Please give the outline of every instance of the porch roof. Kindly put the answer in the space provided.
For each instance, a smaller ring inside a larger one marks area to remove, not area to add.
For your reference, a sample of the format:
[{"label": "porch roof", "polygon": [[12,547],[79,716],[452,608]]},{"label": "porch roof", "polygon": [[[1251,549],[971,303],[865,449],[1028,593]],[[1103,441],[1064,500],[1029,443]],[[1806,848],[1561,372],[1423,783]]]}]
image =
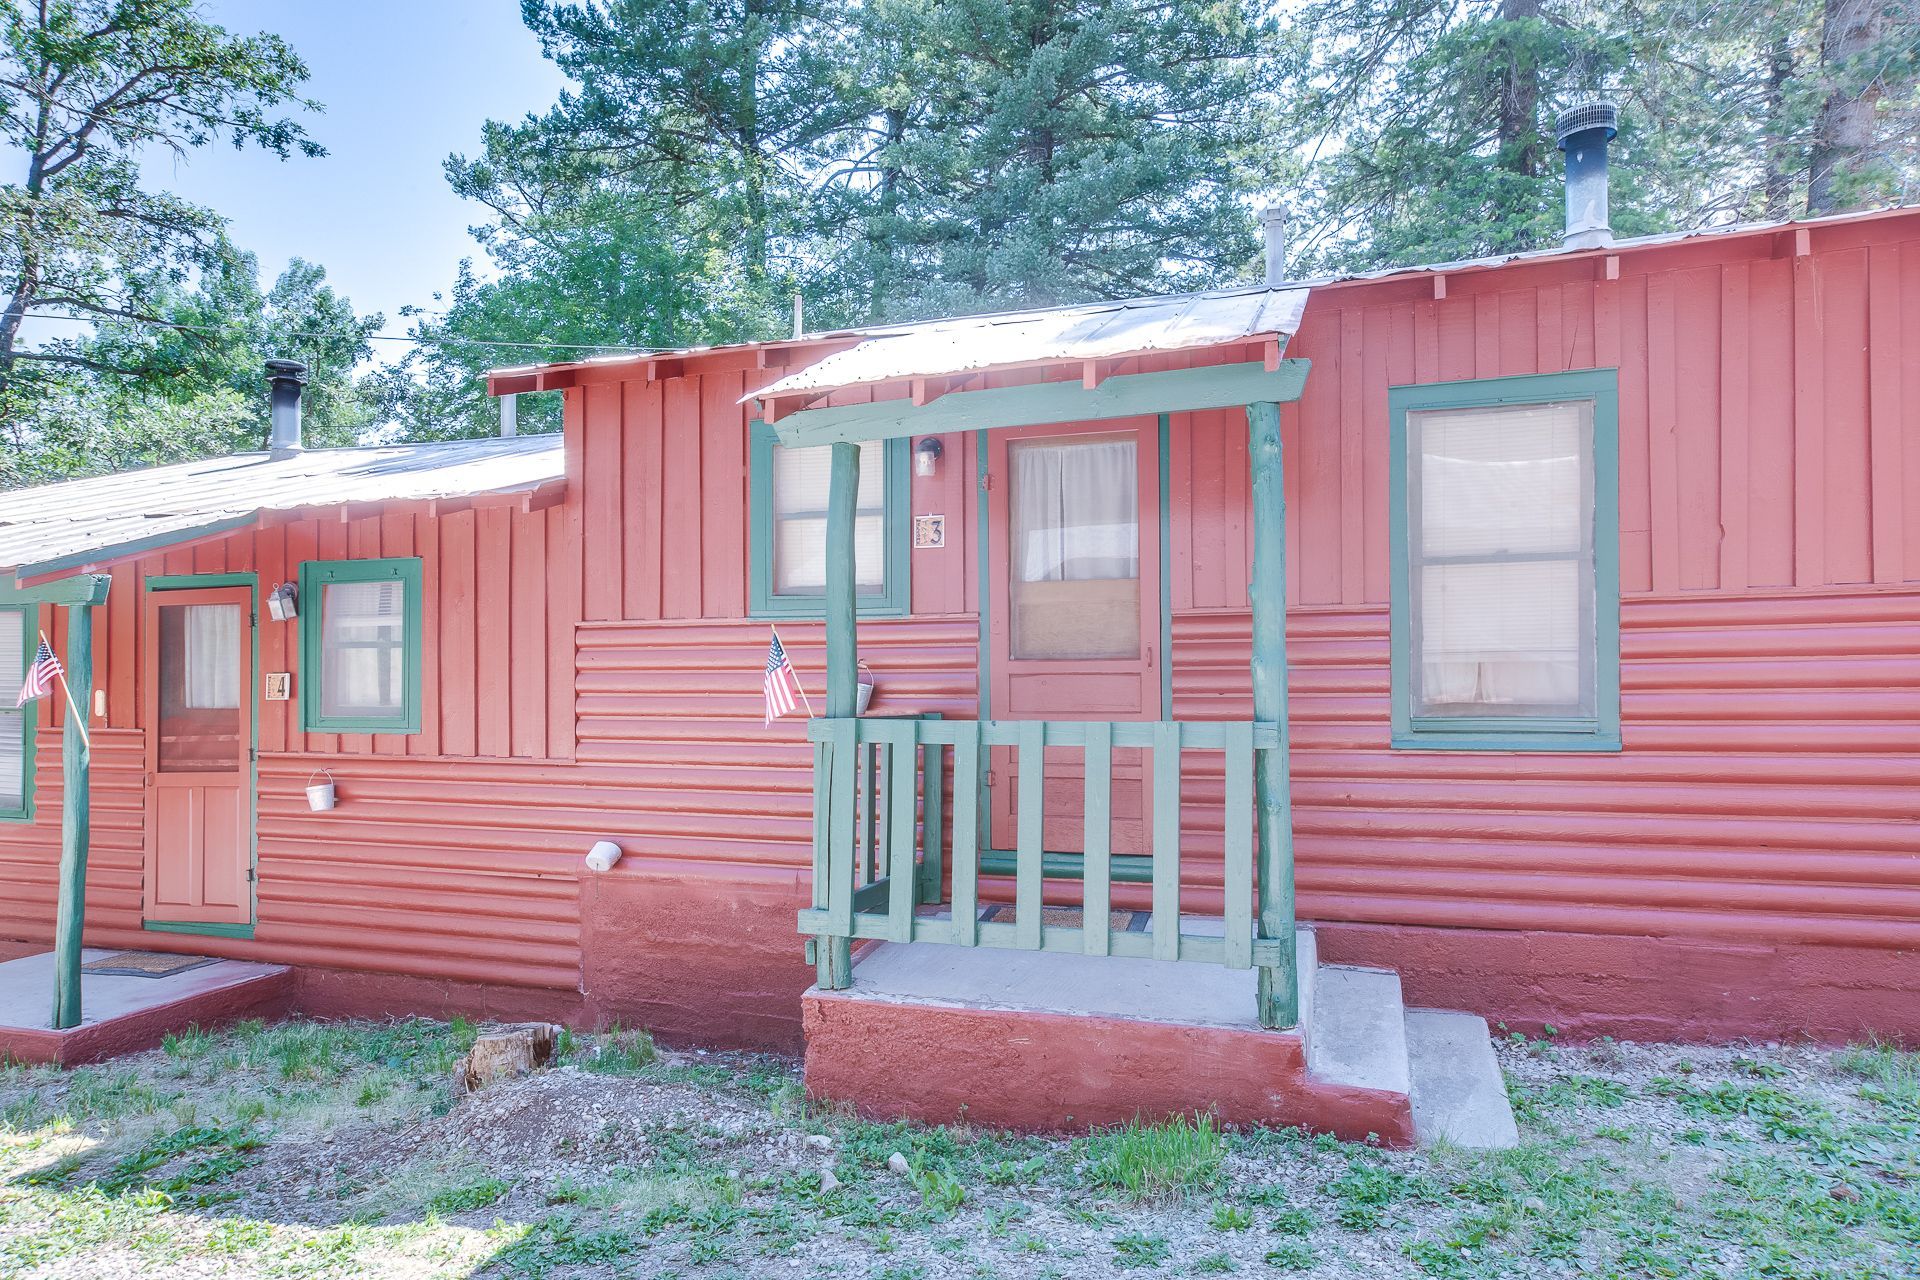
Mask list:
[{"label": "porch roof", "polygon": [[741,402],[816,395],[829,390],[919,378],[949,377],[998,368],[1105,360],[1153,352],[1192,349],[1270,337],[1284,341],[1298,330],[1309,292],[1305,287],[1257,287],[1185,295],[1161,296],[954,318],[868,331],[855,345],[826,356],[742,398]]},{"label": "porch roof", "polygon": [[398,501],[421,501],[531,492],[565,483],[562,436],[549,434],[438,443],[312,450],[278,460],[265,453],[243,453],[57,483],[6,493],[0,504],[0,573],[9,565],[21,580],[110,561],[122,556],[243,527],[268,512]]}]

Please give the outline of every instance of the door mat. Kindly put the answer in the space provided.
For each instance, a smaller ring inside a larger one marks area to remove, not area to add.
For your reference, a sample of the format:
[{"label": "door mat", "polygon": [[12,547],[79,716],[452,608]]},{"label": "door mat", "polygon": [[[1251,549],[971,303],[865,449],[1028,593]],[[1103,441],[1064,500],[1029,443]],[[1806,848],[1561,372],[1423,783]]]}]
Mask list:
[{"label": "door mat", "polygon": [[115,953],[82,965],[82,972],[88,974],[158,978],[173,975],[216,962],[216,958],[212,957],[142,951]]},{"label": "door mat", "polygon": [[[1077,928],[1082,927],[1082,909],[1070,906],[1050,906],[1041,908],[1042,925]],[[1110,913],[1109,931],[1143,933],[1147,931],[1149,913],[1133,911],[1119,910]],[[993,904],[983,908],[980,915],[981,922],[1016,922],[1016,907],[1012,904]]]}]

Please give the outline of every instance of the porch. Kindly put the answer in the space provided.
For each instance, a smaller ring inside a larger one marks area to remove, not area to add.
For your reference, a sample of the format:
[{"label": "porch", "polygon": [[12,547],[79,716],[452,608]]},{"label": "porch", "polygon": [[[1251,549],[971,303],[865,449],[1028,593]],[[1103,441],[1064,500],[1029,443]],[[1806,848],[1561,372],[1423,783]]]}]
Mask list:
[{"label": "porch", "polygon": [[284,1011],[292,986],[292,971],[286,966],[209,958],[164,972],[148,974],[110,966],[111,972],[91,972],[116,954],[110,951],[87,947],[78,951],[77,1000],[86,1012],[71,1025],[60,1027],[50,1015],[61,976],[56,952],[34,952],[0,962],[0,1060],[72,1066],[154,1046],[164,1035],[194,1026],[206,1028],[247,1017],[269,1017]]},{"label": "porch", "polygon": [[[936,345],[871,338],[757,394],[781,447],[825,446],[830,455],[825,524],[826,714],[808,724],[813,753],[813,903],[797,917],[818,977],[806,1000],[808,1088],[872,1112],[1054,1128],[1209,1109],[1232,1121],[1302,1124],[1404,1144],[1416,1140],[1408,1021],[1393,974],[1320,970],[1295,921],[1287,707],[1285,494],[1280,407],[1302,393],[1307,363],[1279,358],[1305,303],[1303,290],[1185,299],[1177,314],[1121,316],[1070,309],[954,323]],[[975,432],[981,709],[977,720],[858,715],[856,530],[863,443],[959,429]],[[1171,717],[1165,585],[1171,575],[1159,464],[1172,414],[1243,411],[1249,474],[1252,720],[1182,720]],[[1453,1014],[1436,1030],[1421,1021],[1433,1079],[1450,1078],[1497,1119],[1427,1127],[1501,1142],[1512,1126],[1481,1020]],[[1164,369],[1138,352],[1213,347],[1221,363]],[[1011,386],[972,382],[995,362],[1020,369]],[[1008,1101],[1004,1082],[1018,1079],[1028,1099]]]}]

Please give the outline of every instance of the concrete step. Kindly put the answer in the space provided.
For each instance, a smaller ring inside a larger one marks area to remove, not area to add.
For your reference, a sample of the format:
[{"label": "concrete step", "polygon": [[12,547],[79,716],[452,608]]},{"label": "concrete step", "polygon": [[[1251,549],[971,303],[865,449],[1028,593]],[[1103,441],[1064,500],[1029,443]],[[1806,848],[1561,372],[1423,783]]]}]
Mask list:
[{"label": "concrete step", "polygon": [[1315,976],[1308,1046],[1308,1070],[1316,1079],[1344,1087],[1405,1095],[1410,1091],[1405,1019],[1399,975],[1393,971],[1323,964]]},{"label": "concrete step", "polygon": [[1423,1148],[1444,1141],[1460,1147],[1480,1149],[1510,1148],[1518,1143],[1517,1128],[1485,1020],[1469,1013],[1416,1009],[1404,1015],[1404,1036],[1410,1073],[1412,1113],[1416,1137]]}]

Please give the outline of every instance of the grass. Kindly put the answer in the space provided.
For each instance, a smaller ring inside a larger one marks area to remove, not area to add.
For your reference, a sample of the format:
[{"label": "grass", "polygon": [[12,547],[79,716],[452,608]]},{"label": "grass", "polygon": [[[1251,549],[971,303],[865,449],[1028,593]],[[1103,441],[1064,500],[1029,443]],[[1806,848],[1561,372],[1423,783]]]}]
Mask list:
[{"label": "grass", "polygon": [[1120,1193],[1133,1200],[1145,1201],[1212,1187],[1218,1177],[1224,1153],[1224,1142],[1210,1115],[1202,1114],[1196,1118],[1178,1117],[1162,1124],[1142,1124],[1138,1120],[1092,1135],[1085,1140],[1089,1182],[1096,1187]]},{"label": "grass", "polygon": [[[1221,1130],[1209,1116],[1119,1126],[1070,1140],[872,1121],[808,1105],[781,1059],[665,1053],[633,1029],[562,1040],[565,1062],[599,1076],[569,1107],[595,1115],[535,1161],[481,1131],[449,1128],[438,1146],[385,1148],[399,1134],[472,1121],[474,1112],[448,1112],[447,1076],[473,1026],[431,1023],[294,1023],[175,1035],[157,1053],[72,1071],[0,1066],[0,1274],[89,1278],[207,1268],[240,1280],[411,1276],[434,1280],[640,1275],[706,1280],[761,1275],[907,1280],[911,1277],[1285,1274],[1486,1280],[1515,1275],[1883,1280],[1920,1274],[1920,1058],[1883,1044],[1842,1051],[1663,1051],[1522,1039],[1501,1047],[1525,1141],[1514,1151],[1399,1153],[1292,1130]],[[616,1102],[655,1091],[687,1100],[685,1112],[628,1118]],[[528,1113],[531,1132],[579,1119]]]}]

